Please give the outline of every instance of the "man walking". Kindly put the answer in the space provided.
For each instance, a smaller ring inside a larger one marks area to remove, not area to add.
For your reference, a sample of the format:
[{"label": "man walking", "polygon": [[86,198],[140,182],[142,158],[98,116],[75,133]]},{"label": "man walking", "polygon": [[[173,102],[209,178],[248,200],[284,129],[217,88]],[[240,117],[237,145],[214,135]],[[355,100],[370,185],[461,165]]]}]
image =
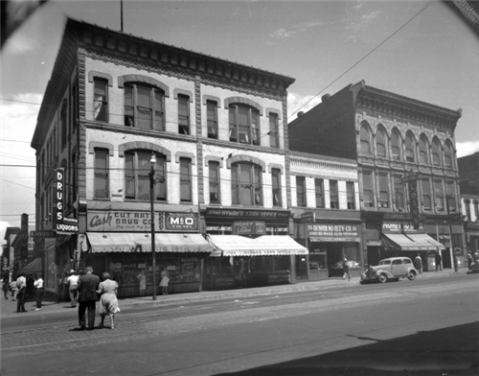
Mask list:
[{"label": "man walking", "polygon": [[77,287],[79,278],[80,278],[78,274],[73,270],[70,271],[70,276],[68,277],[69,287],[69,293],[71,305],[72,309],[73,308],[77,306],[78,298],[78,292]]},{"label": "man walking", "polygon": [[18,289],[17,296],[17,313],[24,312],[26,312],[24,305],[25,304],[26,292],[26,279],[23,273],[21,273],[18,278],[17,277],[16,284]]},{"label": "man walking", "polygon": [[42,306],[43,293],[44,289],[43,286],[44,282],[42,278],[41,277],[40,273],[37,273],[35,277],[34,285],[35,291],[34,295],[36,303],[36,306],[35,311],[40,311]]},{"label": "man walking", "polygon": [[[78,299],[79,303],[79,310],[78,310],[80,330],[93,330],[94,326],[96,306],[96,302],[98,298],[97,290],[101,279],[98,276],[93,274],[93,268],[90,266],[86,266],[86,273],[79,278],[77,288],[79,295]],[[85,319],[85,311],[88,310],[88,326]]]},{"label": "man walking", "polygon": [[437,251],[435,258],[436,267],[436,271],[441,271],[443,270],[442,263],[442,257],[440,253],[440,251]]},{"label": "man walking", "polygon": [[349,262],[346,257],[345,259],[344,257],[343,264],[343,280],[347,278],[348,278],[349,283],[351,281],[351,277],[350,266]]},{"label": "man walking", "polygon": [[423,271],[423,267],[422,260],[419,254],[417,254],[417,255],[414,262],[416,270],[417,269],[420,275]]}]

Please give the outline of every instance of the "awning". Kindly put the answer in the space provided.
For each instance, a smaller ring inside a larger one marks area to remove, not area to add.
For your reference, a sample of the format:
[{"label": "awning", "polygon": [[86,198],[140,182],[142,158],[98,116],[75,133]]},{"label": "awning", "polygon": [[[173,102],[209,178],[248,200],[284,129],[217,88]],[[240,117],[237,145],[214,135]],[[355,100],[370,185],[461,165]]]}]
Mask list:
[{"label": "awning", "polygon": [[42,267],[42,261],[41,257],[38,257],[31,262],[25,266],[20,270],[23,273],[28,274],[41,273],[43,268]]},{"label": "awning", "polygon": [[[93,252],[96,253],[102,252],[106,253],[115,252],[151,252],[151,235],[143,233],[88,233],[87,235]],[[195,253],[199,252],[210,253],[214,251],[213,247],[205,240],[201,234],[194,233],[157,233],[155,236],[155,252]]]},{"label": "awning", "polygon": [[442,244],[436,241],[427,234],[383,234],[383,243],[386,249],[392,250],[413,251],[434,251],[445,248]]},{"label": "awning", "polygon": [[210,256],[262,256],[285,255],[308,255],[308,250],[293,240],[290,236],[282,235],[270,236],[266,235],[253,239],[237,235],[209,235],[210,242],[215,248],[215,252]]}]

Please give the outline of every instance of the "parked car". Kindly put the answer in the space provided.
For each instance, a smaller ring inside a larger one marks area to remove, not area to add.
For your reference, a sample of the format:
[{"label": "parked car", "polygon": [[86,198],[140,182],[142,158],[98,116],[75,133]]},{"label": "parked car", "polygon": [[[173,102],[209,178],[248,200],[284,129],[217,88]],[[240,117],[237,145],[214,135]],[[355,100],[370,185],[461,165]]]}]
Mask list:
[{"label": "parked car", "polygon": [[406,257],[393,257],[381,260],[377,266],[370,266],[361,276],[361,283],[376,282],[384,283],[390,280],[393,281],[397,281],[401,278],[407,278],[410,280],[414,280],[418,274],[418,272],[414,267],[412,260]]}]

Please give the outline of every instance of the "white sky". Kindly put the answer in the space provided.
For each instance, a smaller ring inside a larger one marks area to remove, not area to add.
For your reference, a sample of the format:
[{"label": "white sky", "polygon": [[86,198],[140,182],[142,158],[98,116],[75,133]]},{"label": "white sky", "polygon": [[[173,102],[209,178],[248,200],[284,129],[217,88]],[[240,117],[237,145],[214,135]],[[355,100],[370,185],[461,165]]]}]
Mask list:
[{"label": "white sky", "polygon": [[[292,120],[295,111],[321,91],[318,97],[301,110],[307,110],[319,102],[319,97],[326,93],[333,94],[348,85],[364,79],[367,85],[455,110],[462,107],[463,113],[456,130],[458,157],[479,151],[479,38],[462,19],[443,2],[433,0],[419,15],[415,17],[428,3],[421,1],[263,1],[208,1],[145,1],[124,0],[124,28],[127,33],[292,77],[297,80],[289,89],[289,112]],[[5,226],[19,226],[21,213],[30,214],[30,222],[34,221],[35,154],[30,145],[40,104],[55,61],[66,16],[118,30],[120,26],[120,1],[51,1],[40,9],[7,43],[1,53],[0,203],[0,242]],[[408,21],[407,25],[397,32]]]}]

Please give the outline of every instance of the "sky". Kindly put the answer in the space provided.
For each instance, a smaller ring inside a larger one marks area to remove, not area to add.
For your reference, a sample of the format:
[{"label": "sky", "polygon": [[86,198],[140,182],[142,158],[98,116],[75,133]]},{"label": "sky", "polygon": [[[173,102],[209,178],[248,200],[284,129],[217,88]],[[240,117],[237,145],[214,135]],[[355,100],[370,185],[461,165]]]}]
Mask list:
[{"label": "sky", "polygon": [[[291,77],[297,80],[288,88],[288,111],[290,122],[299,110],[306,111],[320,102],[321,95],[335,93],[348,85],[363,80],[370,86],[454,110],[461,108],[463,112],[455,133],[458,158],[479,151],[479,34],[473,32],[467,23],[447,5],[439,0],[425,1],[264,1],[148,1],[124,0],[124,32],[145,38]],[[50,77],[67,17],[120,31],[120,1],[77,1],[51,1],[43,6],[12,35],[0,53],[1,72],[0,185],[0,242],[4,242],[4,229],[9,226],[20,226],[20,214],[27,213],[33,225],[35,214],[35,151],[30,146],[41,101]]]}]

